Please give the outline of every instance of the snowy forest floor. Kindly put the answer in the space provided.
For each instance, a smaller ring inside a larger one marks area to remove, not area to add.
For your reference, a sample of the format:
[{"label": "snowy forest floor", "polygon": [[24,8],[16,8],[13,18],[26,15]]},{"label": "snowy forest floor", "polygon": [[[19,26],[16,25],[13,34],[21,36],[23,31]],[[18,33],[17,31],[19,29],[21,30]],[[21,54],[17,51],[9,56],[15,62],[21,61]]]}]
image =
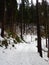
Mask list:
[{"label": "snowy forest floor", "polygon": [[[23,42],[23,43],[14,44],[15,46],[16,47],[12,47],[10,43],[8,47],[6,50],[4,46],[3,49],[1,46],[0,48],[0,65],[49,65],[49,60],[45,60],[45,58],[42,58],[40,57],[38,52],[37,51],[37,41],[35,41],[36,35],[32,36],[32,37],[29,35],[25,36],[27,35],[25,35],[23,36],[25,40],[27,43]],[[45,52],[43,52],[43,53],[46,57]],[[45,41],[44,39],[43,44]],[[43,47],[44,49],[46,48],[44,47]],[[31,41],[32,41],[32,42],[31,43]],[[48,59],[48,58],[47,57],[47,59]]]}]

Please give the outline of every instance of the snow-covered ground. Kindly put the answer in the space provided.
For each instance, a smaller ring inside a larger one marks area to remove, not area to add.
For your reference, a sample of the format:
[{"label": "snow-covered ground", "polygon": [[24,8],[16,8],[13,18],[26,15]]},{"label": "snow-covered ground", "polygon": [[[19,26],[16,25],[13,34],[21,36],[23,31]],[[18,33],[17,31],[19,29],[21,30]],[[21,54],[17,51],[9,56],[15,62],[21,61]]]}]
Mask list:
[{"label": "snow-covered ground", "polygon": [[37,49],[34,44],[29,44],[21,43],[14,46],[17,48],[10,47],[12,46],[10,44],[8,48],[9,49],[1,48],[0,46],[0,65],[48,65],[47,61],[46,61],[42,58],[41,58],[37,52]]},{"label": "snow-covered ground", "polygon": [[[0,48],[0,65],[49,65],[49,60],[43,60],[45,59],[40,57],[38,52],[37,51],[37,39],[35,42],[35,38],[37,38],[37,36],[36,35],[32,35],[32,37],[29,33],[28,35],[24,35],[24,38],[27,43],[23,42],[25,43],[21,43],[15,44],[15,47],[12,47],[10,43],[8,47],[6,50],[4,46],[3,49],[1,46]],[[41,41],[44,43],[46,41]],[[42,44],[42,46],[43,46],[43,45]]]}]

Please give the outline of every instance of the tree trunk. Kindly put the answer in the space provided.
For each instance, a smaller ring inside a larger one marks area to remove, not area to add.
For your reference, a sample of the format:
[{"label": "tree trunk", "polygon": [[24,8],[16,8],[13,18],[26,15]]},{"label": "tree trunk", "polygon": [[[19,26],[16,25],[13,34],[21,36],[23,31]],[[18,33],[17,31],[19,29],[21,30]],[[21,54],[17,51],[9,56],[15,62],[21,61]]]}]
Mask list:
[{"label": "tree trunk", "polygon": [[24,34],[26,30],[25,29],[25,21],[24,24],[24,32],[23,32]]},{"label": "tree trunk", "polygon": [[4,21],[2,19],[2,25],[1,32],[1,36],[4,37]]},{"label": "tree trunk", "polygon": [[38,0],[36,0],[36,9],[37,21],[37,31],[38,43],[37,41],[38,45],[38,53],[39,51],[41,58],[42,56],[42,52],[41,41],[40,29],[39,18],[38,6]]},{"label": "tree trunk", "polygon": [[48,20],[48,26],[47,24],[48,27],[48,31],[47,29],[48,35],[48,59],[49,57],[49,22]]},{"label": "tree trunk", "polygon": [[46,36],[46,48],[48,46],[47,43],[47,24],[46,26],[46,30],[45,28]]},{"label": "tree trunk", "polygon": [[21,39],[23,39],[23,37],[22,34],[23,36],[23,32],[22,29],[23,31],[22,23],[21,21]]},{"label": "tree trunk", "polygon": [[42,52],[41,41],[40,31],[40,27],[41,26],[37,25],[37,31],[38,43],[37,41],[38,45],[38,53],[39,51],[41,58],[42,56]]},{"label": "tree trunk", "polygon": [[46,38],[46,48],[47,46],[47,36]]},{"label": "tree trunk", "polygon": [[9,22],[11,22],[10,31],[11,32],[13,37],[15,37],[16,29],[15,30],[16,18],[16,2],[15,4],[16,0],[13,1],[11,1],[11,7],[10,5],[11,9],[11,18],[10,16],[11,21]]},{"label": "tree trunk", "polygon": [[5,4],[3,3],[6,3],[2,0],[2,18],[1,22],[2,20],[1,31],[1,36],[4,37],[4,16],[5,10],[4,12],[5,7],[4,6]]},{"label": "tree trunk", "polygon": [[49,33],[48,35],[48,59],[49,57]]}]

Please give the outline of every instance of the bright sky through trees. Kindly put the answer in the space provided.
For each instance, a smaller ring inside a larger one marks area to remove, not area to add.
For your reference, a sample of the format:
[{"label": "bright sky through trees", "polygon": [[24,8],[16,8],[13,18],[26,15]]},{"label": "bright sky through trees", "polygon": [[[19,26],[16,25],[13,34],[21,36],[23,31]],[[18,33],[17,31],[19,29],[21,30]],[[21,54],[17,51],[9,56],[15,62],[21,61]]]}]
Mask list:
[{"label": "bright sky through trees", "polygon": [[[18,3],[21,3],[21,0],[17,0]],[[36,4],[36,0],[33,0],[33,3]],[[37,0],[40,2],[42,2],[42,0]],[[45,0],[48,2],[49,2],[49,0]],[[31,2],[31,0],[28,1]]]}]

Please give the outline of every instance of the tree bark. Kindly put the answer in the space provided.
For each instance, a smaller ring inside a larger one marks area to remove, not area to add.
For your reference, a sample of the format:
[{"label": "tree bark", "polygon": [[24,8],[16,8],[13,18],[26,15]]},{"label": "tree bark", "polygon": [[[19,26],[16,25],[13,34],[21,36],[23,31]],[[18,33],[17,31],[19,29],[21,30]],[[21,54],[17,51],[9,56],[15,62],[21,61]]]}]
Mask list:
[{"label": "tree bark", "polygon": [[36,0],[36,9],[37,21],[36,19],[37,23],[37,32],[38,42],[37,40],[38,46],[38,53],[39,51],[41,58],[42,56],[42,52],[41,41],[40,29],[39,18],[38,6],[38,0]]},{"label": "tree bark", "polygon": [[48,59],[49,57],[49,20],[48,22],[48,26],[47,24],[48,28],[47,32],[48,34]]},{"label": "tree bark", "polygon": [[1,29],[1,36],[4,37],[4,16],[5,10],[4,12],[5,7],[3,6],[5,5],[4,2],[5,4],[4,0],[2,0],[2,18],[1,22],[2,20]]},{"label": "tree bark", "polygon": [[4,20],[2,20],[2,25],[1,32],[1,36],[4,37]]},{"label": "tree bark", "polygon": [[26,30],[25,29],[25,21],[24,24],[24,32],[23,32],[24,34]]},{"label": "tree bark", "polygon": [[[46,29],[45,29],[46,31],[45,32],[46,32],[46,48],[48,45],[47,45],[47,25],[46,25]],[[47,24],[47,23],[46,23]]]},{"label": "tree bark", "polygon": [[23,30],[22,32],[23,28],[22,26],[23,26],[21,21],[21,40],[22,38],[23,40],[23,35],[22,37],[23,34]]}]

